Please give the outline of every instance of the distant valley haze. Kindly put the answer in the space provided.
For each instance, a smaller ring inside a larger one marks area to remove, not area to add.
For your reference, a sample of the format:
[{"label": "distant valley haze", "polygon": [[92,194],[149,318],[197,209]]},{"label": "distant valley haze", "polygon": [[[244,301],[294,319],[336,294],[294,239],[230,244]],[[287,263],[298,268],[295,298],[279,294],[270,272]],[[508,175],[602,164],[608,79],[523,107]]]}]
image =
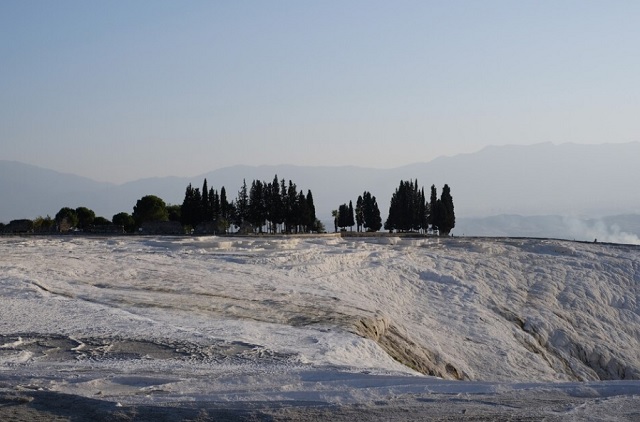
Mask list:
[{"label": "distant valley haze", "polygon": [[400,180],[416,180],[427,190],[434,184],[439,191],[446,182],[451,187],[457,219],[454,235],[468,235],[554,237],[582,240],[619,241],[625,243],[637,243],[640,232],[640,216],[640,196],[636,194],[640,171],[636,163],[640,153],[640,142],[622,144],[589,145],[544,143],[526,146],[492,146],[474,153],[438,158],[426,163],[418,163],[392,169],[376,169],[352,166],[232,166],[189,177],[168,176],[142,179],[122,184],[98,182],[80,176],[62,173],[18,162],[0,160],[0,221],[49,215],[53,216],[60,208],[85,206],[108,219],[121,210],[130,213],[137,200],[148,194],[157,195],[172,204],[181,204],[187,184],[200,188],[206,177],[209,186],[219,190],[224,185],[230,199],[234,199],[244,179],[249,185],[253,179],[271,181],[274,176],[294,181],[300,189],[313,191],[318,217],[327,224],[331,222],[331,211],[343,203],[354,200],[366,190],[376,196],[384,219],[388,210],[390,198]]}]

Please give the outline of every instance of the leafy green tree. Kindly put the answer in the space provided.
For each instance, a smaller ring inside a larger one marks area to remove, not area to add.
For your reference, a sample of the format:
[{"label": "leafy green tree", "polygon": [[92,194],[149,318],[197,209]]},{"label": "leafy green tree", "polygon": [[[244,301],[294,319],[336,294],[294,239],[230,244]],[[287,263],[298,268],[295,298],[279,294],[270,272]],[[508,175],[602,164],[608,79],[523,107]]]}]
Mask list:
[{"label": "leafy green tree", "polygon": [[96,216],[94,211],[85,207],[78,207],[75,211],[78,219],[78,223],[77,227],[83,230],[88,229],[93,223]]},{"label": "leafy green tree", "polygon": [[134,207],[132,215],[137,226],[140,227],[144,222],[161,221],[168,221],[169,217],[165,202],[160,198],[154,195],[147,195],[138,200]]},{"label": "leafy green tree", "polygon": [[340,220],[338,219],[340,218],[339,213],[339,209],[337,210],[332,210],[331,214],[334,220],[334,230],[337,234],[338,231],[339,223]]},{"label": "leafy green tree", "polygon": [[120,213],[116,214],[112,217],[112,221],[114,225],[122,226],[127,233],[132,233],[135,229],[135,225],[136,225],[135,221],[131,215],[125,212]]},{"label": "leafy green tree", "polygon": [[171,205],[166,206],[168,214],[169,221],[176,221],[181,222],[181,214],[182,206],[180,205],[175,204]]},{"label": "leafy green tree", "polygon": [[38,216],[33,222],[33,226],[34,232],[47,232],[52,231],[56,224],[54,218],[53,220],[48,214],[46,217]]},{"label": "leafy green tree", "polygon": [[75,210],[71,208],[67,207],[63,207],[58,212],[55,217],[56,224],[58,225],[60,231],[67,231],[72,228],[77,227],[79,222],[78,217]]},{"label": "leafy green tree", "polygon": [[110,225],[113,223],[106,218],[101,216],[96,216],[93,222],[93,226],[105,226]]}]

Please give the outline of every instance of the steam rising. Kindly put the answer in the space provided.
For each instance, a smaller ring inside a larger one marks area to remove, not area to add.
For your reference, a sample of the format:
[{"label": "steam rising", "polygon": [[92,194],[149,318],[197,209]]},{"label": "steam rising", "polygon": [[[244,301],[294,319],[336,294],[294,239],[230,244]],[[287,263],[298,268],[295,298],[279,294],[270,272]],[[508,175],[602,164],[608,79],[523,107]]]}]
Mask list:
[{"label": "steam rising", "polygon": [[618,224],[608,224],[602,220],[589,220],[587,221],[576,218],[568,217],[563,217],[563,221],[567,229],[569,237],[572,237],[577,240],[596,240],[602,242],[629,244],[640,244],[640,238],[635,234],[623,231]]}]

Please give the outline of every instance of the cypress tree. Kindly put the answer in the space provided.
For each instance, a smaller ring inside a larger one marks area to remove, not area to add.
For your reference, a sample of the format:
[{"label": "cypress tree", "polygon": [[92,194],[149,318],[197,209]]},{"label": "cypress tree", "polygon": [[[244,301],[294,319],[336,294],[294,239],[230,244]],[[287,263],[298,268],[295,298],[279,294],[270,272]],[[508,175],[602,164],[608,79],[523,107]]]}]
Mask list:
[{"label": "cypress tree", "polygon": [[435,185],[432,185],[431,188],[429,208],[429,213],[428,222],[431,226],[432,231],[437,229],[439,223],[437,197],[437,191]]},{"label": "cypress tree", "polygon": [[375,196],[372,196],[370,192],[365,191],[363,195],[363,216],[364,222],[363,224],[367,231],[371,232],[375,232],[379,230],[382,226],[382,222],[377,202]]},{"label": "cypress tree", "polygon": [[307,232],[307,224],[309,217],[309,212],[310,212],[306,198],[303,191],[300,189],[296,202],[296,214],[295,221],[296,233],[301,232]]},{"label": "cypress tree", "polygon": [[204,211],[202,197],[201,193],[199,188],[195,188],[193,191],[194,199],[193,198],[194,204],[194,222],[193,226],[194,228],[204,220]]},{"label": "cypress tree", "polygon": [[308,210],[308,216],[306,221],[307,229],[310,232],[319,230],[316,226],[316,220],[317,220],[315,207],[312,193],[309,189],[307,193],[306,199]]},{"label": "cypress tree", "polygon": [[419,204],[420,208],[419,213],[419,225],[422,230],[425,234],[428,229],[428,204],[427,204],[424,190],[423,186],[420,193],[420,200]]},{"label": "cypress tree", "polygon": [[267,218],[271,224],[271,232],[276,234],[278,225],[283,221],[282,202],[280,191],[280,185],[277,174],[276,174],[272,182],[268,186],[266,198],[267,200],[267,212],[268,216]]},{"label": "cypress tree", "polygon": [[401,232],[426,230],[428,225],[427,220],[428,208],[424,193],[424,188],[419,189],[417,180],[401,181],[398,187],[393,194],[390,203],[388,217],[384,225],[385,229],[391,231],[396,230]]},{"label": "cypress tree", "polygon": [[266,218],[265,198],[264,197],[263,183],[259,180],[254,180],[250,189],[249,198],[249,205],[248,218],[252,225],[261,233],[262,233]]},{"label": "cypress tree", "polygon": [[350,231],[352,231],[352,229],[355,224],[354,213],[354,209],[352,203],[352,201],[349,201],[348,212],[348,226],[350,227]]},{"label": "cypress tree", "polygon": [[360,232],[364,224],[364,219],[363,198],[362,196],[358,196],[355,211],[356,224],[357,226],[357,231]]},{"label": "cypress tree", "polygon": [[181,224],[184,226],[189,226],[194,227],[194,223],[195,217],[194,218],[195,208],[193,190],[192,186],[190,183],[185,190],[185,196],[182,203],[181,208]]},{"label": "cypress tree", "polygon": [[227,201],[226,190],[224,186],[220,189],[220,210],[219,225],[222,230],[226,233],[229,227],[229,223],[231,215],[231,204]]},{"label": "cypress tree", "polygon": [[238,193],[238,197],[236,202],[235,217],[234,225],[239,228],[242,227],[243,223],[248,219],[249,205],[249,198],[248,191],[246,183],[246,179],[243,179],[243,185]]},{"label": "cypress tree", "polygon": [[209,192],[207,184],[207,180],[205,177],[203,184],[202,190],[201,207],[201,222],[210,220],[210,205]]},{"label": "cypress tree", "polygon": [[342,230],[346,229],[347,226],[349,226],[349,208],[347,204],[346,203],[341,205],[340,204],[338,211],[338,225],[341,229]]},{"label": "cypress tree", "polygon": [[220,219],[221,215],[220,195],[219,194],[217,190],[215,190],[211,189],[210,192],[210,196],[209,194],[211,205],[211,220],[215,221]]},{"label": "cypress tree", "polygon": [[441,235],[448,235],[455,226],[455,217],[453,201],[449,187],[446,183],[443,188],[440,201],[441,205],[440,225],[439,227]]},{"label": "cypress tree", "polygon": [[300,205],[298,200],[299,198],[296,185],[289,179],[286,195],[283,199],[286,206],[286,219],[285,224],[287,232],[292,232],[294,228],[298,225],[300,213],[299,206]]}]

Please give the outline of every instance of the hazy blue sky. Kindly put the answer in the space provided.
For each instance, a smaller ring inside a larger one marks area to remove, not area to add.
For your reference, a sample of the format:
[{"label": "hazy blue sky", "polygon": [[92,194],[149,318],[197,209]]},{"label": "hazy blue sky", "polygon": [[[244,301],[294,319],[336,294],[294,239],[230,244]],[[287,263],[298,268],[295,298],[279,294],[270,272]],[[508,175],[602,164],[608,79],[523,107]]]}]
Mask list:
[{"label": "hazy blue sky", "polygon": [[372,167],[393,167],[496,145],[548,142],[598,143],[640,141],[640,1],[562,1],[278,1],[63,1],[0,0],[0,159],[16,160],[108,181],[120,182],[145,177],[169,175],[191,176],[234,164],[358,165]]}]

